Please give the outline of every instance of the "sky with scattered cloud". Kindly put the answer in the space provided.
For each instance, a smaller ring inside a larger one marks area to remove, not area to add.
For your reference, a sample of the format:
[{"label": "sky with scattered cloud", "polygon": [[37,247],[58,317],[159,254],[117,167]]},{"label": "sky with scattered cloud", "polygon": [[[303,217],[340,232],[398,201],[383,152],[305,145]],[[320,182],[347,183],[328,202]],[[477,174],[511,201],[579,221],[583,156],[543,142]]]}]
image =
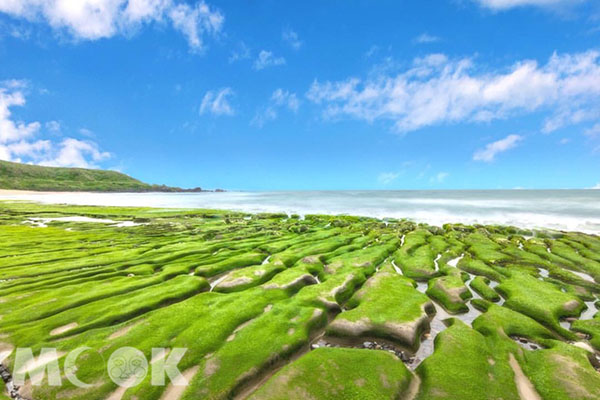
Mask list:
[{"label": "sky with scattered cloud", "polygon": [[310,0],[295,8],[273,0],[235,4],[214,0],[0,0],[0,159],[51,166],[118,169],[150,183],[252,190],[285,189],[594,188],[600,180],[600,6],[593,0],[439,0],[434,7],[426,2],[354,3]]}]

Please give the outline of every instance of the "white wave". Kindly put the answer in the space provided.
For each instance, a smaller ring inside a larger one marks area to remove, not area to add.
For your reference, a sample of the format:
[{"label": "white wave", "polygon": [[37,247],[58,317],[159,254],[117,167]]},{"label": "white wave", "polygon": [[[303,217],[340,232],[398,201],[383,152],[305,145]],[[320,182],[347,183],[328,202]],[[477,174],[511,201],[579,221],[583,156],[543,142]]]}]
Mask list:
[{"label": "white wave", "polygon": [[248,192],[196,193],[69,193],[4,195],[0,198],[7,200],[30,200],[45,203],[61,203],[82,205],[154,207],[183,209],[200,208],[227,209],[251,213],[274,212],[304,215],[308,214],[355,215],[379,218],[405,218],[438,226],[449,223],[510,225],[530,229],[535,228],[600,233],[600,191],[566,190],[550,191],[377,191]]}]

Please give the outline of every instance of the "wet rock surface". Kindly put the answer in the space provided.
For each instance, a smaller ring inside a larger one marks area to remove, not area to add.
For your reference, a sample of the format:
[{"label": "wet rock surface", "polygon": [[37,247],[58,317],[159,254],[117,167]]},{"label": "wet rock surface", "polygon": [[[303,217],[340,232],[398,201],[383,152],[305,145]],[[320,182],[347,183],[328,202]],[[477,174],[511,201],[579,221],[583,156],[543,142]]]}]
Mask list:
[{"label": "wet rock surface", "polygon": [[545,348],[541,346],[541,345],[526,338],[520,337],[513,337],[513,340],[523,348],[523,349],[528,350],[539,350]]},{"label": "wet rock surface", "polygon": [[3,381],[6,387],[7,393],[9,397],[15,400],[30,400],[22,396],[19,392],[21,388],[18,386],[14,385],[12,375],[8,368],[4,365],[0,363],[0,377]]}]

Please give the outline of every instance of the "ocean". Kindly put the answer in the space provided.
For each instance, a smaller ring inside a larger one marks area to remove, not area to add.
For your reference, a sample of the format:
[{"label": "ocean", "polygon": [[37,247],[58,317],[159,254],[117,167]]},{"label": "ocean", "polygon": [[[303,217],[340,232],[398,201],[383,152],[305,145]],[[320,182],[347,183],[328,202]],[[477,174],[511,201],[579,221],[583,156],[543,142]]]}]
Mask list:
[{"label": "ocean", "polygon": [[44,203],[61,203],[83,205],[124,206],[140,206],[183,209],[192,208],[227,209],[252,213],[267,212],[281,212],[291,214],[336,214],[366,216],[378,218],[402,218],[439,226],[445,223],[484,224],[494,224],[511,225],[526,228],[543,228],[600,234],[600,190],[464,190],[450,191],[414,190],[408,191],[292,191],[248,192],[236,191],[221,193],[55,193],[0,195],[0,199],[31,200]]}]

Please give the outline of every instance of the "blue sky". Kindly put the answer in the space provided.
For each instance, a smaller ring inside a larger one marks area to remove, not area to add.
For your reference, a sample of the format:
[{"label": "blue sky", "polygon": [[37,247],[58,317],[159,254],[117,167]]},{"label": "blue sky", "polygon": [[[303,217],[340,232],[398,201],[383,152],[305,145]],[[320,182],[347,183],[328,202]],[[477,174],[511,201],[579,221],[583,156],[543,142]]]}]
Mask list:
[{"label": "blue sky", "polygon": [[305,1],[296,3],[279,1],[85,0],[74,2],[55,0],[0,0],[0,159],[51,165],[118,169],[147,182],[192,187],[256,190],[281,189],[430,189],[505,188],[588,188],[600,185],[600,6],[597,1],[535,0]]}]

